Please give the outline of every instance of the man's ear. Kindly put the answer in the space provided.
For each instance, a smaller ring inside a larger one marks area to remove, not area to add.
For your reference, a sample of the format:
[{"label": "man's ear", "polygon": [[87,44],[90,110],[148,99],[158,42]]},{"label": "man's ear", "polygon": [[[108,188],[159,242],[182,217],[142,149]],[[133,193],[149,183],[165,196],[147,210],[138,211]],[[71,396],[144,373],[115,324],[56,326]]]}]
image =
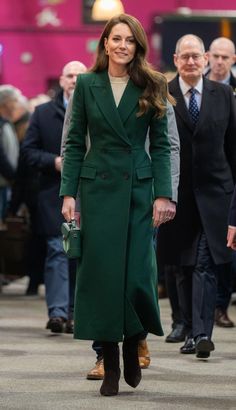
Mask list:
[{"label": "man's ear", "polygon": [[62,76],[60,76],[59,80],[59,84],[63,89],[64,81],[64,77]]},{"label": "man's ear", "polygon": [[178,59],[177,54],[173,54],[173,60],[176,67],[177,67],[177,57]]},{"label": "man's ear", "polygon": [[209,53],[207,52],[204,53],[205,67],[208,65],[209,57]]}]

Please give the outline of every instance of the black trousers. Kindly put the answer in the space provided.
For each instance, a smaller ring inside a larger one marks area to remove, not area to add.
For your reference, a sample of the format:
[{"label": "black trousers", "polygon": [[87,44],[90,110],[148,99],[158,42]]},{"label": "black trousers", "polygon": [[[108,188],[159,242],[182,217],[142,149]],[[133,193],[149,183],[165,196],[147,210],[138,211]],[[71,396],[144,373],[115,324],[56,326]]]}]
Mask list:
[{"label": "black trousers", "polygon": [[218,284],[217,289],[217,297],[216,306],[224,311],[228,309],[230,303],[232,292],[232,263],[226,263],[228,264],[219,265],[217,271]]},{"label": "black trousers", "polygon": [[180,268],[175,265],[165,265],[163,269],[165,274],[165,278],[166,286],[171,308],[171,314],[173,322],[172,326],[173,328],[176,324],[180,324],[183,323],[179,304],[179,298],[177,288],[177,278],[179,271]]},{"label": "black trousers", "polygon": [[217,268],[212,259],[208,245],[206,236],[204,232],[202,232],[199,242],[198,247],[196,265],[193,267],[182,267],[177,276],[177,286],[179,298],[179,303],[182,316],[185,325],[189,332],[189,336],[196,337],[201,334],[204,334],[211,338],[214,324],[214,315],[216,303],[217,287]]}]

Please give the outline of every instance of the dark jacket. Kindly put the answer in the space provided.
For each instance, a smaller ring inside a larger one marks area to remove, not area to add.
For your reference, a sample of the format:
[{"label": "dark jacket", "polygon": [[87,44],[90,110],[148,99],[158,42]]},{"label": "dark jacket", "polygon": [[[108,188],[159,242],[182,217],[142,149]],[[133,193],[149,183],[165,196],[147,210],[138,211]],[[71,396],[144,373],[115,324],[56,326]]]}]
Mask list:
[{"label": "dark jacket", "polygon": [[[230,75],[229,84],[233,90],[234,94],[235,97],[236,89],[236,78],[233,74],[231,70]],[[211,70],[209,68],[205,74],[206,78],[208,78]]]},{"label": "dark jacket", "polygon": [[233,90],[235,96],[236,88],[236,78],[231,71],[230,76],[230,81],[229,83]]},{"label": "dark jacket", "polygon": [[199,119],[195,128],[191,121],[179,84],[178,76],[168,84],[170,92],[175,98],[177,102],[175,109],[176,117],[180,140],[180,178],[177,211],[175,219],[160,227],[158,237],[158,254],[163,264],[195,265],[198,240],[202,228],[206,234],[211,254],[215,263],[222,264],[231,261],[231,251],[226,247],[227,225],[227,218],[236,176],[236,109],[232,91],[228,86],[204,79],[202,100]]},{"label": "dark jacket", "polygon": [[229,225],[234,226],[236,226],[236,188],[235,186],[234,192],[231,203],[229,215],[229,222],[228,220]]},{"label": "dark jacket", "polygon": [[37,107],[31,118],[30,124],[24,140],[22,144],[22,154],[29,167],[35,168],[40,172],[39,181],[39,189],[37,213],[38,219],[37,230],[39,234],[50,236],[55,236],[60,235],[60,227],[64,219],[61,213],[62,203],[62,199],[59,198],[60,174],[55,168],[55,158],[60,155],[61,138],[65,111],[63,104],[63,94],[61,92],[54,101],[48,102]]}]

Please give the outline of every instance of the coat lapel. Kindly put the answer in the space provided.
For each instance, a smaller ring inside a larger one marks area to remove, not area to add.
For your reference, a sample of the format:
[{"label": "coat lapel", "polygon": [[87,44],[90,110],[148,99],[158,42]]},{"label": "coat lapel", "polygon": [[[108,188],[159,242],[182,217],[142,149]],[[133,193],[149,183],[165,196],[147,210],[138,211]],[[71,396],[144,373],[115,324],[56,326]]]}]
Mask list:
[{"label": "coat lapel", "polygon": [[186,124],[191,131],[193,132],[195,127],[190,118],[190,116],[182,93],[179,84],[178,76],[176,76],[169,84],[169,90],[170,92],[176,100],[176,104],[175,109],[182,119]]},{"label": "coat lapel", "polygon": [[131,144],[131,143],[128,137],[117,108],[116,106],[107,72],[108,71],[104,71],[97,74],[94,81],[90,86],[95,99],[99,108],[108,122],[112,128],[126,143]]},{"label": "coat lapel", "polygon": [[123,125],[129,116],[137,106],[138,99],[139,99],[143,91],[142,89],[134,85],[134,84],[130,79],[125,89],[118,107],[118,111]]},{"label": "coat lapel", "polygon": [[197,123],[194,132],[195,135],[201,127],[205,120],[206,116],[209,111],[209,106],[213,104],[213,102],[212,97],[215,91],[214,88],[213,83],[209,80],[203,77],[203,89],[201,105],[198,122]]}]

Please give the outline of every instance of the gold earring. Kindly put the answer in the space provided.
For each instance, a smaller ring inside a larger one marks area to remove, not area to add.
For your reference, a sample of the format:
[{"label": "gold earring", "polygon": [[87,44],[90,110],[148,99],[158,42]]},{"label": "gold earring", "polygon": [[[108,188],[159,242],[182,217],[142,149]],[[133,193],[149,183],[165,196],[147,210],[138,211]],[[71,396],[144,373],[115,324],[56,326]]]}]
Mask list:
[{"label": "gold earring", "polygon": [[108,54],[108,49],[106,47],[105,52],[107,56]]}]

